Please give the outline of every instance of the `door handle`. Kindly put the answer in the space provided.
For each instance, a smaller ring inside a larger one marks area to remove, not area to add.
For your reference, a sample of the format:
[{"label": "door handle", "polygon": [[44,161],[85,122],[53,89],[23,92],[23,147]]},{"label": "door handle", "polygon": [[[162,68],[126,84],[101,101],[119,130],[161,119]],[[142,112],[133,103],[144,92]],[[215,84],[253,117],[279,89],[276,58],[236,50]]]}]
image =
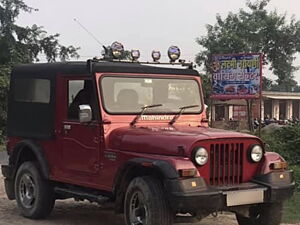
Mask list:
[{"label": "door handle", "polygon": [[71,125],[67,124],[64,125],[64,130],[71,130]]}]

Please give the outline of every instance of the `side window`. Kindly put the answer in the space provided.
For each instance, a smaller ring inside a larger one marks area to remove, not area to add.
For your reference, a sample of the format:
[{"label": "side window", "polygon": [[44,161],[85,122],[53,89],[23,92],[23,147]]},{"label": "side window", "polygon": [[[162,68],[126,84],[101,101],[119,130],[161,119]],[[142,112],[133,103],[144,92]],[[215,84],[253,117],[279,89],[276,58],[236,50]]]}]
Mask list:
[{"label": "side window", "polygon": [[[95,100],[94,102],[95,97],[93,91],[92,81],[90,80],[69,80],[68,83],[68,119],[74,120],[78,120],[79,106],[80,105],[90,105],[92,109],[93,113],[95,108]],[[94,117],[94,113],[93,114],[93,119]]]},{"label": "side window", "polygon": [[39,103],[49,103],[50,101],[50,80],[44,79],[23,78],[19,79],[15,79],[14,84],[14,100],[18,102]]}]

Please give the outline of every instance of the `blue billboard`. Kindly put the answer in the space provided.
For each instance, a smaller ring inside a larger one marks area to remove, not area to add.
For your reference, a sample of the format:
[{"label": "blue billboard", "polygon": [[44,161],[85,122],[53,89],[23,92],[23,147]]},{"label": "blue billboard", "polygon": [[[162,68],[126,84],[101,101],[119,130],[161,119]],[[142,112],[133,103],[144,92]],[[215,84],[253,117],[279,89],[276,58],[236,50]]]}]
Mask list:
[{"label": "blue billboard", "polygon": [[242,99],[259,98],[261,94],[262,71],[261,58],[261,53],[248,53],[246,54],[238,54],[216,55],[213,56],[212,71],[213,71],[212,78],[212,98],[217,99]]}]

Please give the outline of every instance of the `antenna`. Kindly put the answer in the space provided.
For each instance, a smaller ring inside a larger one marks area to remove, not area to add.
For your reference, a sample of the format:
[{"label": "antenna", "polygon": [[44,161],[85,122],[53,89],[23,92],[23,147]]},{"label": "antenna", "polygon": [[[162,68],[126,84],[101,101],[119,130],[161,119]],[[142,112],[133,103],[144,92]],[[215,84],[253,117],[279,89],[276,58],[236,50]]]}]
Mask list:
[{"label": "antenna", "polygon": [[93,38],[96,42],[102,46],[105,50],[106,51],[107,49],[104,44],[102,44],[96,36],[91,32],[83,25],[75,18],[74,17],[74,21],[83,29]]}]

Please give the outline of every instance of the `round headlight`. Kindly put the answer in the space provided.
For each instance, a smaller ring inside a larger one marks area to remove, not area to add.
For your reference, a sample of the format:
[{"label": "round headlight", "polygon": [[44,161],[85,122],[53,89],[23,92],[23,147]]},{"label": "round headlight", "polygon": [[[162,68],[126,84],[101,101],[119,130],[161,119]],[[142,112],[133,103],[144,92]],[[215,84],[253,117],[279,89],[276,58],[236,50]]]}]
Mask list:
[{"label": "round headlight", "polygon": [[250,150],[250,157],[253,162],[257,162],[261,161],[261,160],[263,156],[263,150],[261,146],[259,145],[253,145]]},{"label": "round headlight", "polygon": [[198,165],[202,166],[206,164],[208,160],[208,153],[206,149],[202,147],[200,147],[195,150],[194,158],[195,156],[195,161]]}]

